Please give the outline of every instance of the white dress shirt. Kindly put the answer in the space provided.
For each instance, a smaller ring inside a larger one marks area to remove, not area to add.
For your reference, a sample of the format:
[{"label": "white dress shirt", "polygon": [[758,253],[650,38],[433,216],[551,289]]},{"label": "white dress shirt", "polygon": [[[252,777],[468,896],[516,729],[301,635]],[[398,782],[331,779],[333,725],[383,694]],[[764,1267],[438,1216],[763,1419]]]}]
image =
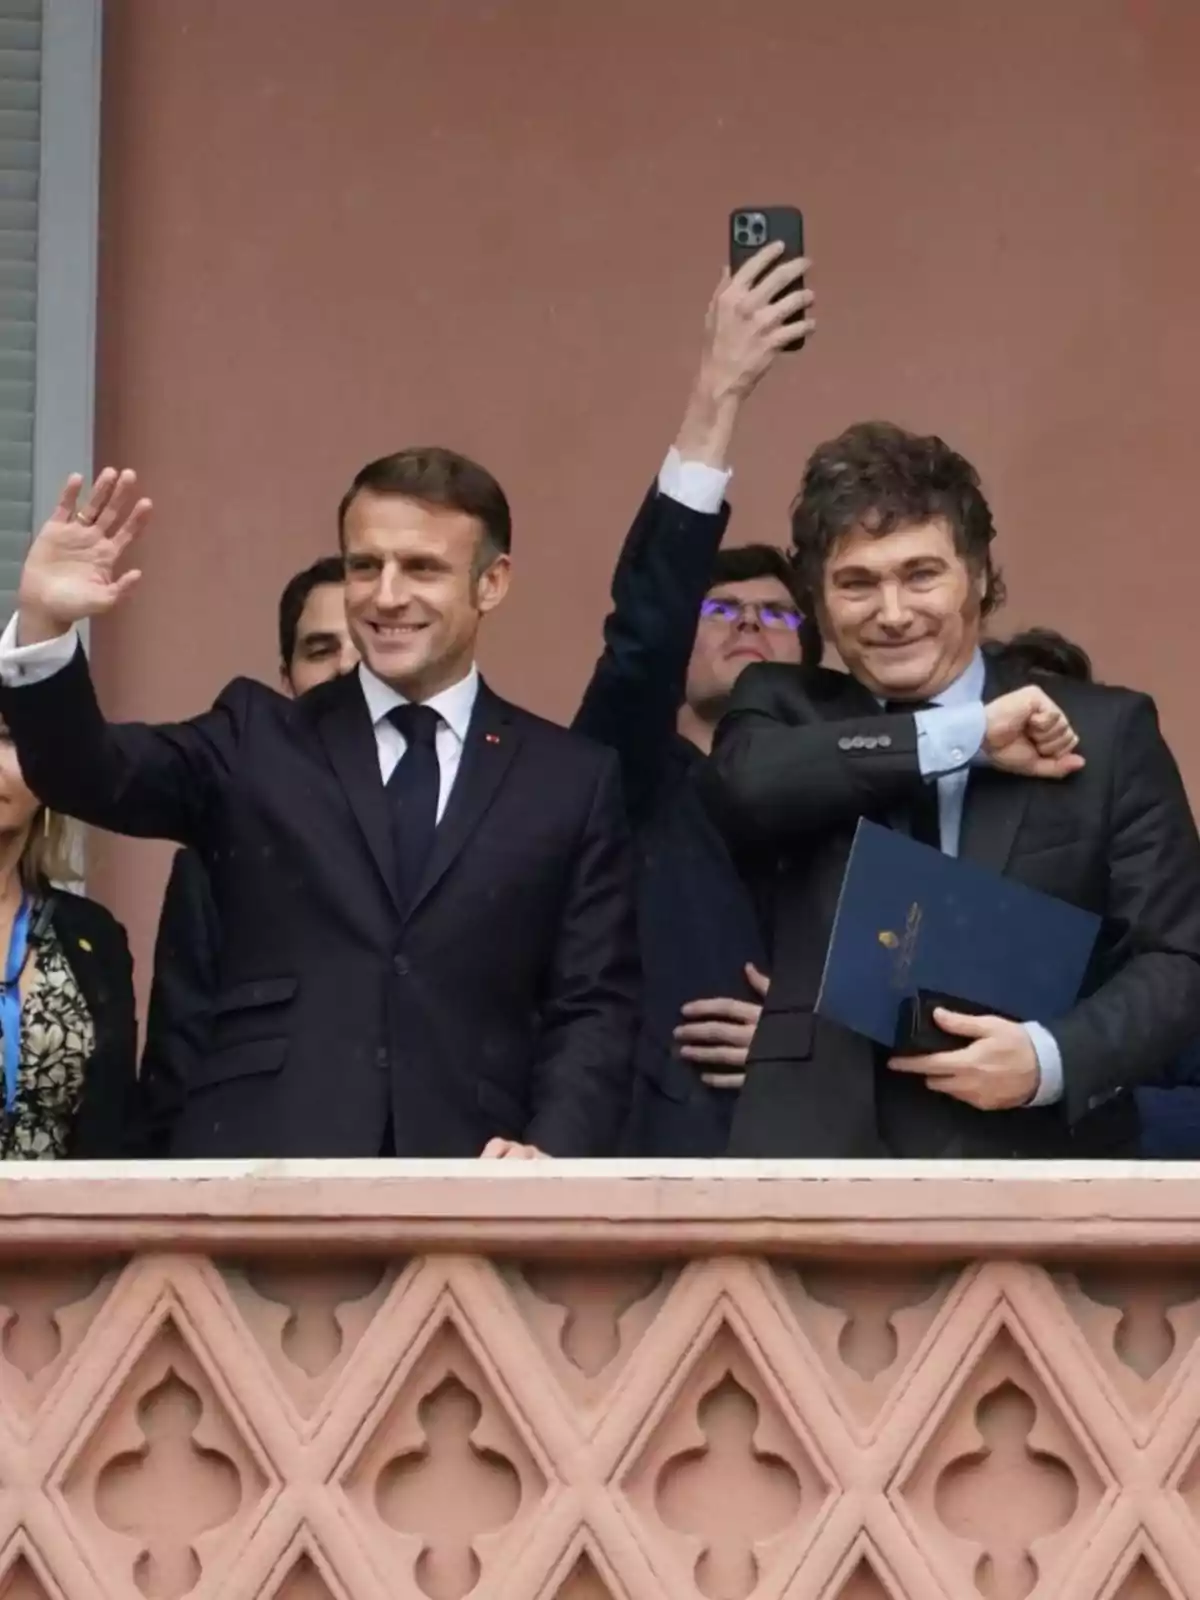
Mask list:
[{"label": "white dress shirt", "polygon": [[[425,702],[441,717],[435,740],[440,774],[438,821],[442,817],[459,768],[461,755],[478,692],[480,678],[474,664],[463,679]],[[0,682],[9,687],[29,686],[52,676],[70,663],[80,642],[76,627],[52,640],[25,646],[17,646],[17,615],[13,615],[0,638]],[[360,664],[357,674],[374,728],[382,782],[386,783],[406,750],[404,735],[387,719],[390,710],[407,703],[404,697]]]},{"label": "white dress shirt", "polygon": [[[437,819],[441,820],[458,772],[465,740],[478,694],[479,676],[473,664],[466,677],[423,703],[440,715],[435,742],[440,777]],[[386,784],[406,750],[406,739],[388,718],[391,710],[410,702],[361,663],[357,669],[362,690],[373,724],[382,781]],[[3,644],[0,640],[0,677],[3,671]]]}]

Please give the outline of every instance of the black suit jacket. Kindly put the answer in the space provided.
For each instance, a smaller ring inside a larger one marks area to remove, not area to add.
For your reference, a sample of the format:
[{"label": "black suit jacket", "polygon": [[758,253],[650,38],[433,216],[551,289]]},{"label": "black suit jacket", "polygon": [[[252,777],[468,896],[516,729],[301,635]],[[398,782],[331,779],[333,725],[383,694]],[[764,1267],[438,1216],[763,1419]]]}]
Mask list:
[{"label": "black suit jacket", "polygon": [[171,1154],[186,1157],[359,1157],[379,1154],[391,1115],[397,1155],[474,1156],[492,1135],[527,1139],[555,1156],[611,1152],[626,1108],[637,991],[630,857],[615,757],[503,701],[481,685],[455,783],[420,890],[407,913],[397,898],[388,807],[370,718],[358,675],[335,680],[294,702],[247,679],[233,682],[210,711],[188,722],[160,727],[105,724],[80,649],[68,667],[39,683],[3,691],[0,700],[30,786],[54,807],[116,832],[176,839],[197,849],[209,875],[219,919],[219,977],[210,1047],[193,1072],[171,1141]]},{"label": "black suit jacket", "polygon": [[183,848],[174,857],[164,896],[154,954],[154,967],[140,1077],[141,1111],[147,1154],[167,1156],[172,1132],[185,1098],[187,1085],[194,1080],[212,1045],[213,1012],[219,983],[219,919],[207,873],[199,854]]},{"label": "black suit jacket", "polygon": [[705,1087],[696,1066],[678,1057],[672,1036],[683,1004],[696,998],[726,995],[751,999],[743,964],[765,960],[754,908],[719,830],[705,810],[696,782],[704,756],[675,730],[702,601],[710,586],[713,563],[729,519],[728,506],[716,514],[698,513],[651,489],[623,545],[613,578],[611,611],[604,624],[604,648],[572,726],[616,751],[636,840],[638,883],[638,931],[644,979],[643,1017],[637,1043],[633,1101],[621,1148],[628,1156],[700,1157],[721,1155],[727,1147],[734,1094]]},{"label": "black suit jacket", "polygon": [[90,1014],[95,1032],[94,1051],[85,1068],[82,1096],[66,1149],[69,1159],[114,1160],[136,1153],[138,1143],[135,1119],[137,1029],[132,960],[124,928],[102,905],[79,895],[56,889],[47,892],[46,909],[66,960]]},{"label": "black suit jacket", "polygon": [[[731,1136],[731,1154],[772,1156],[1033,1157],[1107,1153],[1136,1144],[1136,1126],[1126,1085],[1158,1077],[1200,1027],[1200,843],[1175,763],[1161,736],[1152,700],[1132,691],[1064,680],[1039,680],[1065,709],[1080,736],[1086,768],[1062,782],[1018,778],[981,767],[969,775],[960,848],[961,856],[1104,916],[1104,928],[1078,1004],[1063,1018],[1041,1018],[1061,1047],[1065,1097],[1052,1108],[983,1113],[927,1089],[921,1080],[875,1068],[870,1044],[812,1013],[854,825],[862,815],[885,823],[906,808],[919,782],[915,718],[882,715],[868,693],[843,673],[763,665],[742,674],[710,762],[716,804],[741,848],[773,930],[772,983]],[[989,661],[987,698],[1019,685],[1009,666]]]}]

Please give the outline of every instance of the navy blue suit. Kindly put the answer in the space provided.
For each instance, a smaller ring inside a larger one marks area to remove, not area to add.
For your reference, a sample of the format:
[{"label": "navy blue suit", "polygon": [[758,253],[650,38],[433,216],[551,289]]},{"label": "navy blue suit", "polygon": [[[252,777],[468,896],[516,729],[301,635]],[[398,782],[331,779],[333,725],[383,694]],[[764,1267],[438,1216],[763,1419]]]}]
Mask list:
[{"label": "navy blue suit", "polygon": [[765,969],[765,956],[753,905],[721,836],[702,805],[695,779],[706,758],[675,731],[701,606],[730,513],[702,514],[652,490],[644,502],[623,547],[612,582],[612,609],[604,624],[604,648],[572,726],[617,752],[636,842],[638,927],[643,973],[643,1017],[637,1045],[633,1105],[621,1147],[628,1156],[707,1157],[725,1153],[735,1094],[705,1087],[696,1066],[677,1056],[671,1036],[684,1003],[718,995],[754,1000],[743,971],[748,960]]}]

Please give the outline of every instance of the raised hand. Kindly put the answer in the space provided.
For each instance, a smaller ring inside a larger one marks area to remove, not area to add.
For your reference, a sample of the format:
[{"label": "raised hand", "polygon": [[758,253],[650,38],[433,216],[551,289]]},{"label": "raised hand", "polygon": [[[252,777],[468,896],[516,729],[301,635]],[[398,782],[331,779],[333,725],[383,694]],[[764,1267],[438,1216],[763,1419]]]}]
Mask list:
[{"label": "raised hand", "polygon": [[124,551],[146,524],[152,507],[148,499],[136,499],[136,473],[108,468],[100,473],[87,497],[81,497],[83,481],[77,474],[68,478],[56,507],[33,541],[24,561],[18,593],[18,644],[25,645],[59,637],[77,622],[110,611],[142,575],[135,569],[116,577],[115,569]]},{"label": "raised hand", "polygon": [[1078,737],[1066,715],[1044,690],[1032,685],[992,700],[986,707],[984,750],[995,767],[1020,775],[1053,779],[1065,778],[1084,767],[1084,758],[1077,753]]},{"label": "raised hand", "polygon": [[800,280],[812,267],[807,259],[779,262],[784,246],[777,241],[755,254],[732,275],[726,269],[709,305],[700,366],[675,446],[683,459],[723,468],[740,405],[772,366],[784,346],[811,333],[816,326],[811,317],[790,325],[787,318],[810,311],[814,298],[812,291],[800,286]]}]

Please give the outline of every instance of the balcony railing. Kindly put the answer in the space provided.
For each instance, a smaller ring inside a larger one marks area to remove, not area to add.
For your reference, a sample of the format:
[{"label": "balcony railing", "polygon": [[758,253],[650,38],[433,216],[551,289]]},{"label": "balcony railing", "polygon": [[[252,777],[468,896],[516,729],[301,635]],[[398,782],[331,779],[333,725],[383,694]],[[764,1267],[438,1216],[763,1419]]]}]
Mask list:
[{"label": "balcony railing", "polygon": [[1186,1168],[971,1166],[301,1163],[295,1165],[0,1168],[0,1594],[6,1600],[172,1600],[191,1595],[232,1600],[768,1600],[1162,1600],[1200,1593],[1200,1183]]}]

